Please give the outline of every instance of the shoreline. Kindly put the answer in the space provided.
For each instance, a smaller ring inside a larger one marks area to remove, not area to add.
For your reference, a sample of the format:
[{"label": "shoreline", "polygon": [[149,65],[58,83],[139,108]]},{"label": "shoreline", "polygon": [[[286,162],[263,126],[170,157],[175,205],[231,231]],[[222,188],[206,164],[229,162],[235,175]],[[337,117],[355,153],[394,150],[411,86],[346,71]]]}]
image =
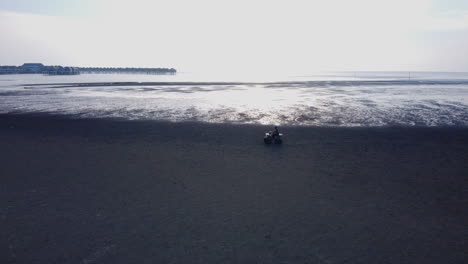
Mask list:
[{"label": "shoreline", "polygon": [[21,84],[21,86],[53,86],[57,88],[86,87],[97,87],[120,86],[188,86],[192,85],[215,86],[239,86],[244,85],[248,86],[259,85],[272,85],[276,86],[287,85],[304,85],[307,87],[319,87],[333,85],[351,86],[356,85],[364,86],[369,85],[393,85],[397,84],[410,85],[429,85],[440,84],[455,85],[468,84],[468,79],[428,79],[430,80],[419,79],[409,80],[405,79],[371,80],[366,79],[362,80],[353,80],[321,80],[299,81],[288,81],[266,82],[228,82],[230,81],[222,82],[216,81],[212,82],[208,81],[185,81],[163,82],[100,82],[58,83],[33,83]]},{"label": "shoreline", "polygon": [[[246,144],[254,145],[263,144],[263,134],[273,129],[273,125],[230,123],[212,123],[197,121],[184,121],[176,122],[164,120],[130,120],[123,118],[102,118],[84,117],[72,115],[59,115],[52,113],[14,113],[12,114],[0,114],[0,129],[2,133],[23,133],[28,136],[60,136],[91,137],[95,136],[101,138],[106,136],[124,138],[140,137],[144,140],[170,141],[174,139],[194,142],[204,142],[217,143],[220,139],[224,143],[241,145]],[[433,138],[442,136],[449,141],[464,143],[467,139],[468,127],[464,126],[378,126],[374,127],[362,126],[349,127],[343,126],[320,126],[284,125],[279,128],[285,136],[286,146],[297,146],[310,143],[317,143],[321,140],[329,140],[347,142],[384,141],[388,143],[401,141],[413,137],[422,142],[430,142]]]}]

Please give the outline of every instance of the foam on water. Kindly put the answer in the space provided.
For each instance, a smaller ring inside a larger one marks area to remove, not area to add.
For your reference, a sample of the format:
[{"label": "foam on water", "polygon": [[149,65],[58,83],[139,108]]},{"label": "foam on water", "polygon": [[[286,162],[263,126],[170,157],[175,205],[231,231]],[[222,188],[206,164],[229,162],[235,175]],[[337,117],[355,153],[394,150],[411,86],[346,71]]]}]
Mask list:
[{"label": "foam on water", "polygon": [[[376,126],[397,125],[440,126],[468,126],[468,78],[460,78],[464,75],[444,79],[424,78],[410,80],[382,74],[372,78],[345,78],[341,75],[327,78],[320,76],[316,78],[302,76],[282,82],[248,82],[216,83],[204,81],[190,82],[179,77],[135,75],[84,75],[61,78],[36,75],[0,75],[0,113],[18,113],[41,112],[70,115],[77,117],[113,117],[129,119],[248,123],[294,125],[335,126]],[[141,79],[146,82],[134,82]]]}]

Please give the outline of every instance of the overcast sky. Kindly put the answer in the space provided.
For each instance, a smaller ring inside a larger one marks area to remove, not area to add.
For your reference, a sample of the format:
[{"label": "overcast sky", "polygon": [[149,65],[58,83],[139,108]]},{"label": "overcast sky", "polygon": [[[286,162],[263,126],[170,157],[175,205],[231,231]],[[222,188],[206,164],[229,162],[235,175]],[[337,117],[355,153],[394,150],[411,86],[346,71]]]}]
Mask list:
[{"label": "overcast sky", "polygon": [[462,0],[316,0],[295,1],[255,0],[237,0],[233,1],[211,0],[166,0],[162,1],[136,0],[70,0],[66,1],[48,0],[1,0],[0,5],[0,65],[18,65],[24,62],[42,62],[47,65],[102,66],[174,67],[182,71],[273,71],[283,70],[299,73],[327,70],[468,71],[468,0]]}]

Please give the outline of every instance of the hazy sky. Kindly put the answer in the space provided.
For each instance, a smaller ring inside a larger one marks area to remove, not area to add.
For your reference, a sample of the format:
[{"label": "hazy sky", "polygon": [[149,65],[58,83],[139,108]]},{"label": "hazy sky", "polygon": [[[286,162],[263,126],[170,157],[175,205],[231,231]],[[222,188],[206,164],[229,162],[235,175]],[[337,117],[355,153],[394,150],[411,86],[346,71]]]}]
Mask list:
[{"label": "hazy sky", "polygon": [[174,67],[182,71],[254,71],[258,70],[271,72],[283,70],[298,73],[326,70],[377,70],[468,71],[468,0],[342,0],[307,0],[303,1],[247,0],[226,1],[218,0],[173,0],[167,1],[125,0],[1,0],[0,5],[0,65],[17,65],[26,62],[82,66],[115,66]]}]

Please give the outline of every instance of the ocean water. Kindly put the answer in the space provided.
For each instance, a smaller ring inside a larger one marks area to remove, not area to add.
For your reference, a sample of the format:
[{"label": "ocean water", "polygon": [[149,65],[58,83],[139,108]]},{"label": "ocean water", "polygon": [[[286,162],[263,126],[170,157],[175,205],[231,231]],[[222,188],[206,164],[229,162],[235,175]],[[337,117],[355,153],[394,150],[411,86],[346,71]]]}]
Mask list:
[{"label": "ocean water", "polygon": [[96,118],[115,118],[152,120],[213,122],[218,123],[246,123],[251,124],[317,126],[468,126],[468,73],[406,72],[328,72],[302,75],[242,75],[231,74],[212,76],[205,74],[180,73],[176,75],[112,74],[85,74],[73,76],[15,75],[0,75],[0,113],[48,113],[71,116],[75,118],[91,117]]}]

